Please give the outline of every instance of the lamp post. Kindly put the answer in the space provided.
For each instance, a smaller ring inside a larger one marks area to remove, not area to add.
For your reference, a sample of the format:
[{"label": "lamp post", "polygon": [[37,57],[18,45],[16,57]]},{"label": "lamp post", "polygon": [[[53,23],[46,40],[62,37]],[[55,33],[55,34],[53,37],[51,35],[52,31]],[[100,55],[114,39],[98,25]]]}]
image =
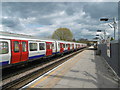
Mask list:
[{"label": "lamp post", "polygon": [[104,21],[113,20],[113,25],[112,26],[114,27],[109,26],[112,28],[114,28],[114,41],[116,38],[116,23],[117,25],[116,21],[116,17],[115,17],[111,19],[107,18],[101,18],[100,21]]},{"label": "lamp post", "polygon": [[103,39],[104,39],[104,44],[105,42],[106,44],[106,31],[105,30],[101,30],[97,30],[97,32],[102,32],[103,31],[104,35],[104,38],[103,38],[100,34],[99,36]]},{"label": "lamp post", "polygon": [[113,24],[114,32],[114,39],[116,39],[116,36],[115,38],[116,34],[116,26],[117,22],[116,24],[116,18],[113,18],[113,20],[114,26]]},{"label": "lamp post", "polygon": [[106,31],[105,30],[97,30],[97,32],[102,32],[103,31],[104,33],[104,40],[106,37]]},{"label": "lamp post", "polygon": [[[98,39],[99,39],[99,43],[102,43],[103,38],[104,39],[101,35],[97,34],[96,37]],[[100,38],[98,38],[98,37],[99,37]]]}]

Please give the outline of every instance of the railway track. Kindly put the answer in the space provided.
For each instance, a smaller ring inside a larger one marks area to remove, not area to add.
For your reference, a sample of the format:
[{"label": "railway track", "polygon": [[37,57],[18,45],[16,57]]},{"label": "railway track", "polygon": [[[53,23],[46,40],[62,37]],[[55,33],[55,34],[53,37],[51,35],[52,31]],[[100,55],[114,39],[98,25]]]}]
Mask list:
[{"label": "railway track", "polygon": [[71,53],[60,58],[54,59],[56,60],[51,60],[51,63],[50,61],[48,62],[43,63],[39,65],[39,64],[29,69],[24,72],[25,71],[22,71],[18,73],[18,72],[14,75],[10,77],[10,76],[7,77],[3,79],[1,84],[0,86],[1,86],[3,90],[10,89],[12,88],[13,89],[17,88],[18,89],[32,81],[40,76],[54,68],[59,65],[66,61],[70,58],[86,49],[88,48],[84,48],[84,49],[79,50],[75,52]]}]

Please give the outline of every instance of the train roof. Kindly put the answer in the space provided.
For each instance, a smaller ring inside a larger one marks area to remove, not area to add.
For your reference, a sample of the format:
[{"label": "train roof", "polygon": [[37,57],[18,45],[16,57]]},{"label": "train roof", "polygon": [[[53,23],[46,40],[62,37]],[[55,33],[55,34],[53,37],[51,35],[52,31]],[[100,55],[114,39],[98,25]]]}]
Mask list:
[{"label": "train roof", "polygon": [[9,39],[16,39],[29,40],[33,40],[46,41],[52,41],[53,42],[55,40],[50,39],[37,37],[30,35],[19,34],[7,32],[1,32],[0,30],[0,38]]},{"label": "train roof", "polygon": [[49,42],[56,42],[54,41],[66,43],[71,43],[82,44],[84,43],[79,43],[68,41],[59,40],[47,38],[42,38],[30,35],[20,34],[13,33],[9,32],[0,31],[0,38],[9,39],[16,39],[20,40],[18,39],[23,40],[29,40],[33,41],[31,40],[42,41],[49,41],[47,42],[51,41]]}]

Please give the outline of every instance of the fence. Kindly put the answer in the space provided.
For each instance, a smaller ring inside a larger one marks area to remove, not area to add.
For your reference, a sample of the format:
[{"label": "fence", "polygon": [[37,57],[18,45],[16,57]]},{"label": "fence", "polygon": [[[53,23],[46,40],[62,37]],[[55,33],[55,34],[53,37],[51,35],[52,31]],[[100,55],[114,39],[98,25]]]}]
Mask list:
[{"label": "fence", "polygon": [[101,53],[101,56],[105,57],[104,58],[115,72],[116,72],[116,73],[120,78],[120,59],[119,61],[120,57],[120,51],[119,53],[120,44],[119,46],[118,42],[113,42],[115,43],[111,43],[110,46],[110,58],[109,55],[106,53],[108,53],[107,50],[108,48],[106,44],[100,44],[98,45],[98,49]]}]

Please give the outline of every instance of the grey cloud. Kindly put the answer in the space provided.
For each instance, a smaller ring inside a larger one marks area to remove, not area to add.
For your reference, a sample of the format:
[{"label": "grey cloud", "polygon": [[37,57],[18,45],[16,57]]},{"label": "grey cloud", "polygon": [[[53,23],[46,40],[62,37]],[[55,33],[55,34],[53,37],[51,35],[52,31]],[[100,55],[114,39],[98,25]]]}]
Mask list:
[{"label": "grey cloud", "polygon": [[[55,3],[49,2],[11,2],[13,3],[4,2],[2,5],[2,15],[3,17],[5,16],[10,18],[5,19],[3,18],[3,22],[2,24],[7,27],[11,29],[10,30],[16,31],[21,29],[22,30],[21,32],[26,32],[26,30],[30,30],[31,34],[36,29],[37,29],[37,27],[35,28],[27,27],[30,25],[42,25],[46,26],[43,29],[43,30],[47,28],[48,29],[56,29],[56,27],[66,27],[71,29],[74,34],[75,38],[79,39],[80,38],[84,37],[89,38],[93,36],[89,36],[86,34],[81,32],[86,29],[93,33],[97,32],[95,31],[100,28],[100,24],[99,18],[104,16],[109,17],[117,16],[117,3],[98,3],[92,2],[94,3],[88,2],[86,3],[82,2],[78,2],[68,3],[70,2],[65,3],[53,2]],[[42,36],[48,35],[45,31],[41,33],[37,32],[36,35],[40,36],[44,37]],[[35,18],[35,20],[34,20],[27,22],[28,17],[29,18]],[[63,10],[65,13],[65,14],[60,16],[58,12],[62,12]],[[49,28],[50,25],[55,25],[55,27],[53,28]],[[82,16],[79,16],[79,14],[84,13],[82,12],[86,13]],[[72,25],[70,25],[70,23],[75,23]],[[51,34],[49,30],[49,35]],[[52,15],[55,14],[56,14],[56,16]],[[79,28],[79,24],[81,25]],[[21,20],[21,21],[19,20],[20,18]],[[26,21],[23,20],[25,19]],[[33,28],[34,30],[32,30]],[[17,31],[19,32],[21,31]],[[48,17],[45,17],[46,16]],[[43,18],[44,17],[46,18]]]},{"label": "grey cloud", "polygon": [[53,24],[52,20],[49,18],[44,18],[46,19],[40,18],[35,21],[38,23],[44,25],[48,25]]},{"label": "grey cloud", "polygon": [[6,26],[7,27],[13,27],[17,26],[19,22],[8,19],[2,19],[2,24]]},{"label": "grey cloud", "polygon": [[24,18],[36,16],[45,15],[51,13],[53,13],[55,9],[56,5],[55,4],[53,5],[52,3],[48,3],[42,2],[44,3],[37,2],[39,3],[35,2],[30,3],[32,2],[17,2],[9,3],[11,2],[7,3],[3,3],[2,5],[3,9],[2,7],[3,11],[2,9],[3,13],[3,15],[8,14],[12,16],[18,16],[22,18]]},{"label": "grey cloud", "polygon": [[94,3],[96,2],[92,2],[88,4],[86,3],[84,3],[84,7],[83,10],[93,18],[99,19],[101,17],[110,17],[108,18],[114,17],[118,17],[118,3],[116,2],[98,2]]},{"label": "grey cloud", "polygon": [[23,28],[20,24],[19,20],[18,19],[8,18],[5,19],[4,17],[2,20],[2,24],[6,27],[16,30],[21,30]]}]

